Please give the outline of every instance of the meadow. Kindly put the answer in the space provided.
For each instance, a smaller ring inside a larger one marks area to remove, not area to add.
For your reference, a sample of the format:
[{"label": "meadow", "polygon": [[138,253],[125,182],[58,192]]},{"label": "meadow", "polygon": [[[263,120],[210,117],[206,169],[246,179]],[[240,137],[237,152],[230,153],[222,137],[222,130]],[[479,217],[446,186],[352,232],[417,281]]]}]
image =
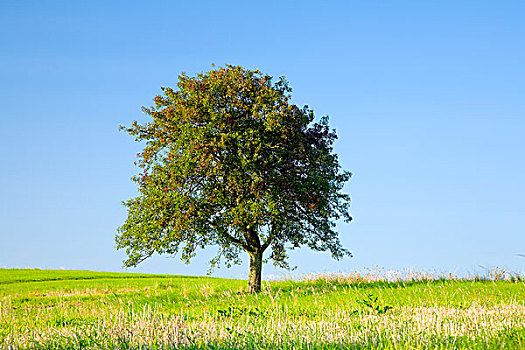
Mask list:
[{"label": "meadow", "polygon": [[104,349],[193,349],[197,348],[220,349],[435,349],[525,349],[525,280],[496,269],[485,276],[475,276],[464,278],[418,273],[386,275],[377,271],[354,273],[346,275],[338,274],[313,275],[279,281],[263,282],[262,292],[254,296],[246,292],[246,281],[201,277],[77,271],[14,269],[0,269],[0,345],[7,349],[74,349],[81,348]]}]

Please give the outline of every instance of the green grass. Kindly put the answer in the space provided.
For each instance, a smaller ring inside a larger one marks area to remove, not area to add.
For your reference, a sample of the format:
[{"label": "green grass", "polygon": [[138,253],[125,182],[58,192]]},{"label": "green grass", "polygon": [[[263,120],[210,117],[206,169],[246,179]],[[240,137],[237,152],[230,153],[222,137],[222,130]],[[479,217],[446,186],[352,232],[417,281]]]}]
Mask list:
[{"label": "green grass", "polygon": [[183,348],[238,349],[280,348],[361,349],[431,349],[452,348],[475,349],[525,349],[525,282],[517,278],[503,282],[500,274],[492,279],[430,279],[425,276],[413,276],[407,281],[388,282],[380,277],[355,274],[351,276],[326,275],[295,281],[264,282],[261,294],[252,295],[245,292],[245,281],[201,277],[74,271],[0,269],[0,347],[51,349],[86,348],[101,349]]},{"label": "green grass", "polygon": [[81,271],[55,270],[21,269],[0,269],[0,285],[24,282],[40,282],[62,280],[78,280],[99,279],[103,278],[105,279],[142,278],[155,278],[170,277],[165,275],[137,274],[128,274],[105,272]]}]

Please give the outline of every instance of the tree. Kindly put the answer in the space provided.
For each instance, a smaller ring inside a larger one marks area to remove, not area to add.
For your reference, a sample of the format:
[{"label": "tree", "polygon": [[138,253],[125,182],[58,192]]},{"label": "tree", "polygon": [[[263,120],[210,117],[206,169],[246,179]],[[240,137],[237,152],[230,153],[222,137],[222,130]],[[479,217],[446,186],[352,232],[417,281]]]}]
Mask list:
[{"label": "tree", "polygon": [[137,155],[141,172],[132,178],[138,185],[140,195],[123,203],[128,208],[128,216],[116,235],[117,249],[125,248],[128,256],[124,266],[135,266],[153,254],[175,254],[181,251],[181,258],[188,263],[198,249],[210,245],[219,246],[218,254],[211,262],[212,268],[224,258],[227,266],[240,263],[240,253],[247,252],[250,258],[249,292],[260,291],[263,253],[271,247],[270,258],[276,266],[288,267],[286,250],[305,246],[318,251],[329,251],[336,260],[351,254],[341,244],[335,229],[335,220],[342,218],[349,223],[349,196],[341,192],[351,173],[340,170],[337,156],[333,152],[333,143],[337,137],[329,128],[327,116],[315,123],[313,111],[306,106],[301,108],[291,103],[291,89],[283,76],[274,84],[270,76],[238,66],[227,66],[194,76],[179,75],[178,90],[162,88],[163,94],[154,97],[154,106],[142,110],[153,119],[142,125],[134,121],[130,127],[121,127],[138,141],[146,141],[143,151]]}]

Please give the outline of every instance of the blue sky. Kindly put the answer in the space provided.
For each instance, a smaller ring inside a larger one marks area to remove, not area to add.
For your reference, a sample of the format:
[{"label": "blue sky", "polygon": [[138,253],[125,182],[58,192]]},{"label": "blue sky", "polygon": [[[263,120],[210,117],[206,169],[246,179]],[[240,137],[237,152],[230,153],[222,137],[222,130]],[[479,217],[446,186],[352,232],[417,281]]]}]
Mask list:
[{"label": "blue sky", "polygon": [[[181,71],[191,75],[228,63],[259,69],[275,77],[285,75],[293,88],[294,103],[312,106],[317,116],[328,115],[340,138],[335,146],[343,167],[355,173],[346,190],[352,197],[353,223],[338,226],[342,241],[355,255],[336,263],[326,254],[301,250],[291,253],[291,263],[299,267],[294,273],[351,271],[366,268],[435,270],[469,273],[497,266],[522,272],[525,264],[525,222],[525,20],[524,1],[417,1],[307,2],[303,1],[247,2],[133,2],[7,1],[0,3],[0,144],[3,154],[0,165],[0,267],[41,267],[120,271],[125,254],[114,249],[114,236],[127,214],[120,202],[137,194],[130,177],[137,172],[132,163],[141,146],[125,133],[118,133],[118,126],[145,119],[139,107],[149,105],[162,86],[174,86]],[[171,257],[154,257],[131,271],[200,275],[206,273],[214,248],[203,251],[189,266]],[[215,276],[241,278],[248,274],[247,265],[215,271]],[[267,264],[262,272],[266,275],[284,273]]]}]

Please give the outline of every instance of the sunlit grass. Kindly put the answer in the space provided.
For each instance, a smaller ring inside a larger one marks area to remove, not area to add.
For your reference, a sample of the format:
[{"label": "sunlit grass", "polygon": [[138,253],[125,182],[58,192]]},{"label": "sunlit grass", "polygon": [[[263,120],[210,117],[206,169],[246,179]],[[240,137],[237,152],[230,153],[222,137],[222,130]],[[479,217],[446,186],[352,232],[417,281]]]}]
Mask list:
[{"label": "sunlit grass", "polygon": [[256,296],[245,293],[246,281],[158,275],[111,274],[67,271],[0,270],[0,344],[13,348],[92,348],[99,349],[122,348],[405,348],[525,348],[525,282],[504,272],[466,278],[418,273],[385,276],[375,271],[346,274],[324,274],[264,283],[262,292]]}]

